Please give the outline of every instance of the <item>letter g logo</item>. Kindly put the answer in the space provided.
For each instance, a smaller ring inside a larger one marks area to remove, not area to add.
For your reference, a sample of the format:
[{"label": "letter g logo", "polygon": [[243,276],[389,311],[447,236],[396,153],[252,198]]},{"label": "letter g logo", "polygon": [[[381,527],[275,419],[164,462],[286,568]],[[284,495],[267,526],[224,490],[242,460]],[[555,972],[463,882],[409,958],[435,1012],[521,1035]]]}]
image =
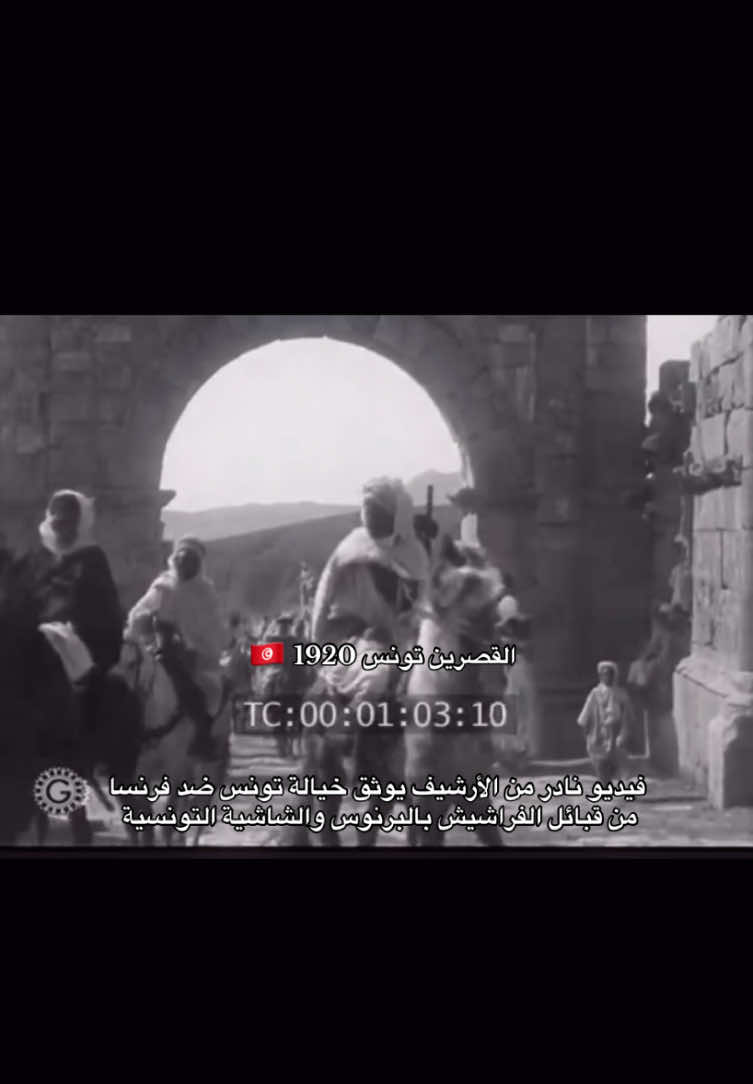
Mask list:
[{"label": "letter g logo", "polygon": [[49,816],[59,818],[67,817],[71,813],[87,804],[89,796],[89,789],[86,781],[70,769],[63,767],[55,767],[42,772],[35,781],[33,791],[35,801],[39,808]]}]

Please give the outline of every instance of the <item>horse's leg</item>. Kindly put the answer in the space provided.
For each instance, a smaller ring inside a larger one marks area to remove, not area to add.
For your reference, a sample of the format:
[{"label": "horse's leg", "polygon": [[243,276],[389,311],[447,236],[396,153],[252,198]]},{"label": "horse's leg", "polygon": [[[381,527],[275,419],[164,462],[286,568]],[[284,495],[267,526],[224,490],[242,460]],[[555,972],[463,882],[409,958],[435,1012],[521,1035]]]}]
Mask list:
[{"label": "horse's leg", "polygon": [[69,814],[69,822],[71,827],[74,846],[82,846],[87,847],[91,845],[93,841],[93,831],[88,819],[85,807],[75,810]]},{"label": "horse's leg", "polygon": [[[358,730],[355,736],[353,773],[354,781],[363,776],[377,778],[382,785],[387,782],[387,767],[385,755],[385,735],[379,731],[367,730]],[[357,846],[362,849],[376,847],[378,839],[378,829],[373,827],[367,832],[358,832]],[[383,806],[384,813],[389,814],[394,803],[390,802]],[[374,807],[370,806],[363,812],[375,813]]]},{"label": "horse's leg", "polygon": [[[446,744],[451,738],[427,731],[412,731],[405,735],[404,743],[405,757],[405,778],[409,795],[411,786],[424,787],[428,776],[432,775],[442,781],[446,774],[444,768],[447,758]],[[412,824],[408,830],[408,845],[412,848],[443,847],[445,833],[440,831],[437,823],[444,811],[444,805],[438,801],[420,797],[414,799],[409,796],[406,801],[417,808],[421,816],[429,815],[431,823],[428,829]]]},{"label": "horse's leg", "polygon": [[[323,745],[321,761],[321,769],[324,782],[331,780],[338,776],[342,779],[345,774],[345,767],[340,743],[325,736],[323,740]],[[333,829],[332,822],[339,814],[342,804],[342,795],[327,796],[321,804],[321,809],[325,816],[325,827],[321,835],[323,846],[342,847],[341,835]]]},{"label": "horse's leg", "polygon": [[44,846],[49,832],[49,818],[42,810],[37,809],[34,814],[34,822],[38,846]]},{"label": "horse's leg", "polygon": [[[303,759],[301,775],[319,777],[322,755],[322,744],[324,740],[321,735],[317,735],[310,730],[305,730],[302,735]],[[290,834],[290,845],[299,848],[308,848],[314,845],[312,833],[305,824],[294,828]],[[312,805],[312,812],[316,811]]]},{"label": "horse's leg", "polygon": [[500,848],[505,847],[502,829],[499,825],[485,824],[478,827],[478,836],[480,841],[483,846],[491,848]]}]

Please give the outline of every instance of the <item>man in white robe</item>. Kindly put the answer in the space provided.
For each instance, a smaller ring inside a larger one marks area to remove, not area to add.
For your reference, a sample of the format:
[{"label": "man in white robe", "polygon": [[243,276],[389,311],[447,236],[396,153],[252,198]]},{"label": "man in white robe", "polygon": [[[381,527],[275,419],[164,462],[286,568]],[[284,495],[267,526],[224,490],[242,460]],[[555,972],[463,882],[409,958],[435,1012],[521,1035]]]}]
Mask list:
[{"label": "man in white robe", "polygon": [[633,712],[628,692],[618,685],[619,669],[613,661],[599,662],[597,669],[599,683],[589,694],[577,723],[585,731],[587,750],[597,776],[602,783],[609,783],[615,778],[626,778],[627,766],[627,757],[625,749],[631,731]]},{"label": "man in white robe", "polygon": [[[378,478],[363,488],[362,523],[343,540],[330,558],[319,580],[312,613],[312,641],[319,644],[354,641],[361,656],[379,646],[397,646],[401,652],[415,646],[418,632],[418,608],[425,595],[430,573],[429,558],[415,531],[413,503],[402,483],[398,479]],[[328,675],[334,686],[347,695],[367,695],[373,699],[386,693],[387,678],[396,671],[386,668],[365,672],[358,663],[353,667],[335,668]]]},{"label": "man in white robe", "polygon": [[[169,569],[159,576],[129,614],[125,637],[153,641],[155,636],[155,618],[160,625],[176,628],[189,654],[190,674],[171,669],[166,652],[164,662],[175,682],[178,693],[198,727],[197,737],[191,749],[191,753],[211,761],[217,753],[211,738],[214,716],[219,709],[222,697],[221,657],[225,643],[225,633],[218,599],[214,585],[203,573],[203,564],[206,554],[205,546],[198,539],[187,537],[177,542],[169,562]],[[194,697],[191,683],[202,693],[201,699]]]}]

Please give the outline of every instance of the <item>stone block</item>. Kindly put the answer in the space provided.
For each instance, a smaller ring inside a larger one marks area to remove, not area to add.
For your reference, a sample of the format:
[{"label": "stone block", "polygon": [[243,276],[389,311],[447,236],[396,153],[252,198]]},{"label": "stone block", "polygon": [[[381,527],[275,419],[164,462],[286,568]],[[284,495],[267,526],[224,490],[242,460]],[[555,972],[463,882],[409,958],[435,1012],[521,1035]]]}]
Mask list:
[{"label": "stone block", "polygon": [[722,578],[721,565],[721,532],[697,531],[694,538],[693,557],[694,624],[693,631],[694,642],[703,645],[711,645],[713,641],[713,618],[716,608],[716,600],[721,587]]},{"label": "stone block", "polygon": [[717,529],[729,532],[737,529],[742,526],[740,512],[739,487],[726,487],[709,491],[696,498],[694,521],[696,530],[712,530]]},{"label": "stone block", "polygon": [[746,385],[744,367],[744,356],[740,356],[734,361],[726,363],[719,369],[719,393],[721,401],[721,409],[727,412],[746,405]]},{"label": "stone block", "polygon": [[[122,361],[108,361],[99,361],[96,371],[97,384],[100,388],[107,391],[126,390],[130,387],[133,381],[133,368],[129,363]],[[185,379],[178,382],[185,387]]]},{"label": "stone block", "polygon": [[524,344],[529,350],[532,333],[528,325],[524,324],[500,322],[497,332],[497,337],[501,343],[510,344]]},{"label": "stone block", "polygon": [[68,351],[58,351],[53,354],[52,359],[52,366],[53,370],[64,373],[73,372],[85,372],[91,370],[93,363],[93,358],[91,352],[84,350],[72,350]]},{"label": "stone block", "polygon": [[735,667],[739,656],[741,623],[740,618],[740,593],[734,590],[721,589],[716,596],[715,609],[712,618],[713,632],[712,637],[714,649],[722,659],[731,667]]},{"label": "stone block", "polygon": [[727,420],[725,415],[719,414],[713,417],[707,417],[696,428],[698,432],[698,441],[701,451],[701,461],[705,463],[723,457],[726,452],[726,438]]},{"label": "stone block", "polygon": [[582,471],[580,459],[576,456],[563,456],[539,455],[537,463],[536,478],[537,489],[554,495],[563,496],[573,494],[579,491],[582,478]]},{"label": "stone block", "polygon": [[3,499],[32,500],[36,496],[42,506],[47,497],[46,455],[41,453],[25,455],[9,454],[3,453],[0,457],[0,491]]},{"label": "stone block", "polygon": [[646,345],[639,342],[624,342],[618,343],[611,341],[596,347],[599,365],[603,368],[610,370],[616,377],[622,376],[624,380],[632,378],[633,382],[639,381],[646,383]]},{"label": "stone block", "polygon": [[91,389],[81,388],[76,390],[59,390],[50,400],[50,419],[56,421],[85,421],[93,418],[93,406]]},{"label": "stone block", "polygon": [[743,566],[748,551],[745,545],[745,535],[750,532],[731,530],[726,530],[721,533],[721,583],[723,587],[736,591],[742,591],[744,583],[746,571]]},{"label": "stone block", "polygon": [[575,431],[555,430],[551,435],[551,448],[564,457],[573,457],[577,455],[579,440],[578,435]]},{"label": "stone block", "polygon": [[706,786],[708,777],[710,723],[722,708],[726,699],[734,690],[727,673],[720,665],[718,660],[695,653],[679,664],[675,672],[673,684],[673,708],[678,744],[678,758],[681,776]]},{"label": "stone block", "polygon": [[91,328],[87,321],[79,317],[53,317],[50,329],[50,343],[53,352],[86,350],[90,346],[91,338]]},{"label": "stone block", "polygon": [[742,471],[741,486],[735,487],[737,508],[737,518],[736,525],[739,530],[753,530],[753,469],[749,468]]},{"label": "stone block", "polygon": [[97,472],[97,461],[89,441],[82,443],[68,442],[61,446],[53,446],[48,453],[51,486],[55,488],[61,487],[66,488],[91,487],[96,480]]},{"label": "stone block", "polygon": [[753,411],[740,408],[732,412],[729,416],[726,429],[726,453],[736,459],[741,459],[744,468],[753,466]]},{"label": "stone block", "polygon": [[714,807],[721,810],[737,807],[753,807],[753,698],[738,694],[726,700],[721,710],[711,721],[708,731],[708,798]]},{"label": "stone block", "polygon": [[114,393],[109,393],[100,391],[97,398],[96,414],[100,421],[116,425],[123,425],[127,419],[129,407],[129,402],[125,396]]},{"label": "stone block", "polygon": [[720,319],[711,334],[711,357],[712,369],[736,358],[742,351],[741,333],[743,325],[743,317],[735,315],[726,315]]},{"label": "stone block", "polygon": [[529,367],[522,367],[514,370],[514,395],[519,419],[533,422],[535,408],[535,386],[533,370]]},{"label": "stone block", "polygon": [[608,367],[603,364],[601,356],[596,364],[587,366],[585,372],[585,388],[590,393],[605,393],[611,396],[623,394],[635,390],[639,393],[642,399],[645,386],[645,375],[639,366],[624,365]]},{"label": "stone block", "polygon": [[745,347],[742,356],[742,379],[744,400],[742,404],[748,409],[753,409],[753,345],[749,345]]},{"label": "stone block", "polygon": [[475,402],[479,401],[483,402],[489,399],[495,389],[495,383],[490,372],[487,368],[483,368],[476,373],[469,382],[467,386],[467,394],[469,398]]},{"label": "stone block", "polygon": [[457,348],[450,336],[437,328],[432,328],[430,333],[425,331],[423,324],[401,315],[380,316],[373,334],[373,341],[376,349],[384,351],[388,357],[392,355],[400,358],[416,356],[428,353],[437,361],[443,358],[457,354]]},{"label": "stone block", "polygon": [[484,353],[487,359],[487,366],[493,380],[502,384],[514,378],[514,371],[518,368],[533,368],[533,361],[530,351],[526,345],[514,344],[493,343],[486,347]]},{"label": "stone block", "polygon": [[646,316],[638,315],[614,315],[610,317],[609,330],[609,338],[614,343],[630,345],[635,344],[645,347],[647,335],[647,321]]},{"label": "stone block", "polygon": [[698,384],[708,376],[711,366],[710,362],[709,336],[691,345],[691,358],[690,363],[689,378],[691,382]]},{"label": "stone block", "polygon": [[15,450],[20,455],[32,455],[43,451],[46,446],[46,440],[44,431],[40,426],[26,423],[21,423],[16,426],[15,441]]},{"label": "stone block", "polygon": [[722,393],[720,385],[720,370],[716,370],[708,375],[698,386],[697,397],[697,412],[699,419],[713,417],[722,412]]},{"label": "stone block", "polygon": [[544,494],[540,500],[537,512],[537,522],[541,524],[574,524],[580,522],[582,517],[582,502],[579,497],[553,494]]},{"label": "stone block", "polygon": [[15,342],[10,344],[15,365],[20,369],[37,370],[43,370],[50,360],[50,352],[49,343],[45,340],[31,340],[29,341]]},{"label": "stone block", "polygon": [[587,319],[587,342],[593,346],[598,346],[609,341],[609,317],[597,316],[589,316]]},{"label": "stone block", "polygon": [[132,340],[132,329],[129,324],[121,323],[108,323],[97,326],[94,335],[96,343],[130,343]]},{"label": "stone block", "polygon": [[49,349],[49,339],[50,317],[43,315],[7,315],[5,321],[8,341],[18,346],[27,343],[42,343]]}]

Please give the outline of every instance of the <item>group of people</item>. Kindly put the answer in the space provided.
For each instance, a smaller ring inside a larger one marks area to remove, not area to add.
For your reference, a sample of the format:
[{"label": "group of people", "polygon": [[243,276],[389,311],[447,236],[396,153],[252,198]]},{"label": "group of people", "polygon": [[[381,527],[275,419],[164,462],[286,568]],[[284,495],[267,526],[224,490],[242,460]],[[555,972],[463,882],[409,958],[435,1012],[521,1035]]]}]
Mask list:
[{"label": "group of people", "polygon": [[100,703],[104,677],[120,660],[124,638],[155,644],[188,716],[196,723],[196,733],[191,753],[210,761],[216,754],[211,732],[221,696],[220,658],[227,636],[216,591],[204,574],[205,546],[197,539],[189,536],[176,541],[168,566],[125,617],[106,554],[94,539],[94,502],[80,493],[67,490],[54,493],[39,531],[41,542],[53,561],[40,577],[35,593],[42,618],[39,628],[59,658],[74,690],[80,694],[83,729],[92,731],[99,723]]},{"label": "group of people", "polygon": [[[211,732],[222,695],[221,656],[237,644],[242,631],[239,614],[231,621],[230,642],[216,591],[204,571],[206,551],[202,541],[189,536],[176,541],[167,567],[125,617],[106,555],[94,539],[94,502],[78,492],[66,490],[53,495],[39,530],[42,544],[54,560],[39,582],[42,618],[40,629],[59,658],[72,685],[80,692],[84,727],[97,727],[103,677],[119,662],[124,639],[153,643],[196,730],[192,753],[209,761],[217,755]],[[312,642],[341,644],[359,638],[365,642],[397,646],[401,652],[413,648],[431,585],[437,531],[434,524],[415,514],[412,501],[401,481],[379,477],[364,488],[360,524],[336,547],[316,585],[307,567],[301,579],[311,613],[309,636]],[[519,658],[501,679],[501,688],[517,698],[517,750],[524,756],[538,753],[538,708],[527,654],[528,620],[521,612],[512,578],[505,575],[496,622],[500,642],[516,643]],[[628,711],[614,664],[605,662],[599,666],[599,684],[591,693],[578,722],[586,733],[589,752],[605,771],[611,770],[621,747]],[[340,670],[341,692],[357,695],[353,682],[367,683],[361,693],[380,699],[395,692],[389,688],[374,689],[368,682],[395,679],[396,671],[372,675],[353,667]],[[291,636],[292,620],[277,635]]]}]

